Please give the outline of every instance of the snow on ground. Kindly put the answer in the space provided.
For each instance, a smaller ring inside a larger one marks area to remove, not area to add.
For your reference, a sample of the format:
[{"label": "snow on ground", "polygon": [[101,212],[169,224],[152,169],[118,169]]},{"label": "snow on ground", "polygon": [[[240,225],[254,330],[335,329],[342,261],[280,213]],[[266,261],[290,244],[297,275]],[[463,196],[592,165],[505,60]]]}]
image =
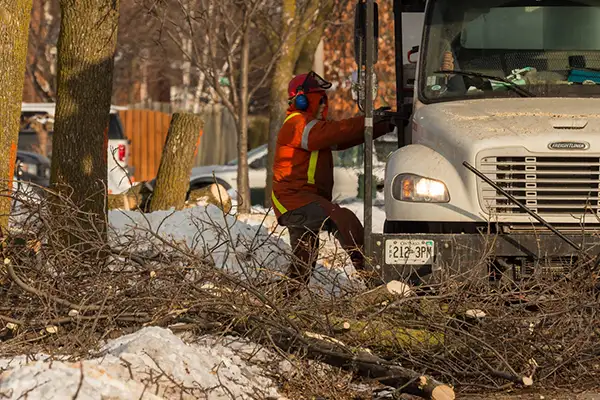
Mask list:
[{"label": "snow on ground", "polygon": [[[377,195],[375,199],[373,199],[372,218],[372,232],[377,233],[383,232],[383,227],[385,220],[384,200],[383,193],[377,192]],[[364,223],[364,202],[360,200],[356,199],[352,199],[341,203],[340,205],[349,209],[355,213],[360,221]]]},{"label": "snow on ground", "polygon": [[[250,215],[226,215],[217,207],[205,204],[179,211],[161,211],[145,214],[134,211],[112,210],[108,213],[113,239],[120,242],[133,235],[150,240],[155,240],[154,234],[168,240],[182,244],[192,251],[211,259],[216,266],[230,272],[253,277],[260,273],[267,273],[276,278],[287,271],[291,254],[288,230],[278,225],[273,211],[258,207],[254,207]],[[362,282],[352,279],[355,269],[335,238],[324,231],[321,235],[321,244],[320,257],[311,282],[313,287],[327,294],[337,295],[342,288],[362,287]],[[381,232],[385,218],[380,199],[375,199],[373,211],[373,232]],[[353,200],[340,204],[356,213],[359,219],[363,220],[363,201]]]},{"label": "snow on ground", "polygon": [[[169,330],[156,327],[148,327],[136,332],[109,342],[98,353],[83,361],[62,361],[42,355],[35,356],[35,362],[24,356],[0,361],[0,398],[11,399],[72,399],[76,393],[78,399],[182,399],[279,398],[274,382],[265,376],[265,369],[247,361],[242,355],[253,353],[257,345],[246,342],[223,344],[215,337],[208,336],[193,344],[186,344]],[[224,215],[220,209],[211,205],[200,205],[180,211],[162,211],[146,214],[134,211],[111,210],[108,215],[112,240],[118,242],[133,238],[157,241],[155,235],[177,243],[202,256],[211,258],[216,266],[234,273],[254,274],[266,269],[275,274],[286,273],[290,251],[289,236],[286,229],[277,225],[274,214],[257,206],[250,215]],[[335,295],[345,286],[362,286],[361,282],[351,277],[355,270],[334,238],[322,233],[321,237],[323,245],[317,267],[311,282],[311,287]],[[381,231],[383,224],[383,212],[376,199],[373,214],[373,231]],[[357,200],[345,202],[342,206],[350,208],[362,220],[363,203]],[[273,359],[267,351],[262,350],[252,360],[263,362]],[[341,261],[332,255],[342,255]]]},{"label": "snow on ground", "polygon": [[267,267],[275,273],[279,272],[288,264],[284,241],[271,235],[265,228],[251,226],[230,215],[225,215],[218,207],[208,204],[177,211],[159,211],[145,214],[135,211],[111,210],[109,214],[109,224],[111,228],[111,238],[118,242],[122,242],[133,236],[146,242],[151,241],[157,242],[153,235],[155,234],[169,241],[175,242],[200,255],[211,259],[215,266],[236,274],[257,271]]},{"label": "snow on ground", "polygon": [[36,361],[29,361],[24,356],[13,359],[0,359],[0,399],[74,399],[76,392],[78,400],[113,399],[223,399],[280,398],[274,382],[264,374],[264,368],[256,364],[273,360],[273,355],[263,349],[257,350],[257,344],[234,338],[219,338],[207,336],[192,344],[188,344],[167,329],[155,327],[147,327],[136,332],[108,342],[94,357],[83,361],[50,361],[47,356],[38,356]]}]

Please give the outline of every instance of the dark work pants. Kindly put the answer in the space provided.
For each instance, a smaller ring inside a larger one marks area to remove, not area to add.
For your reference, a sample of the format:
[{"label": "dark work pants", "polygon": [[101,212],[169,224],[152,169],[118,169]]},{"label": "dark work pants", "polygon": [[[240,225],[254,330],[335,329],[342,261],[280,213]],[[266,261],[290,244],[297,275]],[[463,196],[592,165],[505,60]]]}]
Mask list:
[{"label": "dark work pants", "polygon": [[308,284],[314,270],[318,256],[319,242],[319,232],[323,230],[332,233],[340,243],[343,248],[349,255],[356,269],[360,270],[364,269],[363,246],[363,226],[353,212],[348,209],[339,207],[324,199],[318,202],[314,202],[300,208],[286,212],[279,219],[279,224],[287,227],[290,235],[290,243],[295,257],[288,273],[289,278],[301,284]]}]

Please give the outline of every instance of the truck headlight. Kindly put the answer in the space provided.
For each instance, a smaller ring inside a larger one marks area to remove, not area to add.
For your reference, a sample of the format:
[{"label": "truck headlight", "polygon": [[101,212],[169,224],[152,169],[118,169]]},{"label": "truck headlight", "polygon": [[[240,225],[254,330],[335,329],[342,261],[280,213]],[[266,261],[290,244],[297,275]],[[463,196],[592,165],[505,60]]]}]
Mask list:
[{"label": "truck headlight", "polygon": [[395,177],[392,186],[392,195],[396,200],[414,202],[446,203],[450,201],[449,193],[446,186],[443,182],[436,180],[427,178],[412,174],[400,174]]}]

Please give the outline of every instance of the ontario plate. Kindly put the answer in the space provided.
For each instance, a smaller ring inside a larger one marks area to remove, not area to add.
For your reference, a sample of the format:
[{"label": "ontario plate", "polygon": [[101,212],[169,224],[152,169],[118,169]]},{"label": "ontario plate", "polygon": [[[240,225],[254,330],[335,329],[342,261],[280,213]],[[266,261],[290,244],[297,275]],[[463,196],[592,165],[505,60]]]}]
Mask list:
[{"label": "ontario plate", "polygon": [[411,240],[389,239],[385,241],[385,264],[391,264],[414,265],[424,265],[433,263],[434,247],[434,240]]}]

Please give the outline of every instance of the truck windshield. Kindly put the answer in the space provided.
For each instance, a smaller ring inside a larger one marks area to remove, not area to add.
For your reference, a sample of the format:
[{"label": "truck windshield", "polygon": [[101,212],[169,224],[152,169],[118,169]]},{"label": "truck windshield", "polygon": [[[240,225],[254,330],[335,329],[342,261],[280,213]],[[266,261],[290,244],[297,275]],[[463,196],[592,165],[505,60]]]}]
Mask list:
[{"label": "truck windshield", "polygon": [[[600,0],[561,1],[515,0],[438,0],[429,2],[423,47],[424,59],[420,72],[419,90],[423,101],[428,102],[484,97],[515,97],[527,95],[542,97],[600,97],[600,16]],[[515,83],[525,90],[514,90]]]}]

